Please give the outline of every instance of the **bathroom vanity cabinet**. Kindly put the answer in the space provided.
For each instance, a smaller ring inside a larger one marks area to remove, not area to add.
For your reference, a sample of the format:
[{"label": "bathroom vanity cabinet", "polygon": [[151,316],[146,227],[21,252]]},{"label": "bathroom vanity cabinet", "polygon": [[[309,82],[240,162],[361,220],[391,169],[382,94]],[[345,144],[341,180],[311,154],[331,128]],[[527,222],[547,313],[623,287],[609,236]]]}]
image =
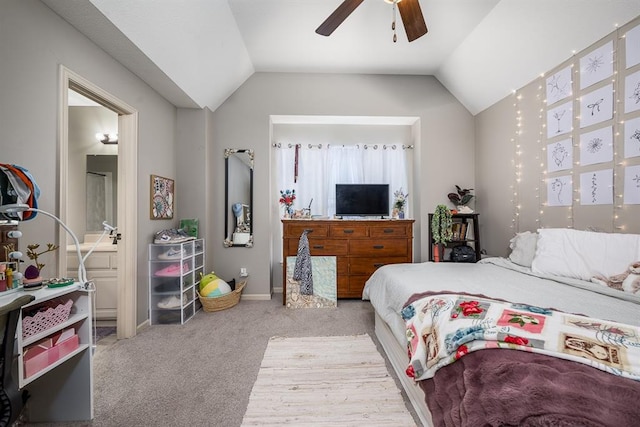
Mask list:
[{"label": "bathroom vanity cabinet", "polygon": [[[117,245],[107,244],[100,244],[96,248],[85,261],[85,266],[88,279],[94,282],[96,288],[95,311],[95,317],[97,321],[115,321],[117,318],[117,293],[118,289],[117,282]],[[77,278],[78,266],[78,259],[75,246],[73,245],[68,247],[67,254],[67,277]],[[82,254],[83,258],[87,252],[83,250]]]}]

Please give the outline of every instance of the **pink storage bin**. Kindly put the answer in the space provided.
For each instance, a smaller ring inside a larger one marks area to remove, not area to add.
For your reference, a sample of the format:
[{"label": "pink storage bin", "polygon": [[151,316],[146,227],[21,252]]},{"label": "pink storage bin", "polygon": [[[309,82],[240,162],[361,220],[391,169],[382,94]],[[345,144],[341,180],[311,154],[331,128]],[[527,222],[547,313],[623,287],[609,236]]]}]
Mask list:
[{"label": "pink storage bin", "polygon": [[37,373],[77,349],[79,345],[79,338],[76,333],[60,342],[63,331],[28,348],[24,354],[24,371],[25,379]]},{"label": "pink storage bin", "polygon": [[79,347],[79,338],[77,334],[74,334],[73,336],[55,345],[59,348],[58,359],[61,359],[75,350]]},{"label": "pink storage bin", "polygon": [[70,315],[73,304],[73,301],[70,299],[63,303],[54,300],[49,302],[51,306],[47,307],[44,304],[39,311],[32,315],[23,317],[22,324],[23,338],[27,338],[38,333],[42,332],[68,320]]}]

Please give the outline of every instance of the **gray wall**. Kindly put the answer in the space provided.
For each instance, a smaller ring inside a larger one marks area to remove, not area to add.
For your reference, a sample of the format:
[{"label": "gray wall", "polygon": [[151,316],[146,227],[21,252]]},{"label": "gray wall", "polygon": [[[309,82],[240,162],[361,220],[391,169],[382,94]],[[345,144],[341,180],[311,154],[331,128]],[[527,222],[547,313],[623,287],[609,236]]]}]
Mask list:
[{"label": "gray wall", "polygon": [[[484,248],[492,255],[506,256],[509,252],[508,241],[515,233],[545,227],[567,227],[579,229],[593,229],[606,232],[640,233],[640,205],[623,205],[621,198],[625,165],[640,165],[640,157],[624,158],[624,120],[640,116],[640,111],[624,113],[624,76],[640,71],[640,65],[627,69],[624,63],[624,33],[640,24],[639,17],[599,41],[578,53],[537,79],[476,116],[476,174],[478,210],[481,214],[481,234]],[[569,65],[573,65],[574,95],[566,100],[573,99],[573,132],[561,137],[547,139],[546,124],[546,78]],[[610,40],[614,40],[614,76],[580,91],[577,82],[581,58]],[[579,97],[614,81],[614,116],[612,120],[580,129]],[[582,167],[579,163],[579,148],[580,134],[605,126],[612,126],[614,137],[614,161]],[[580,205],[580,174],[600,169],[613,169],[615,175],[613,188],[614,203],[606,205]],[[573,139],[573,171],[546,173],[546,145],[569,137]],[[546,178],[572,173],[574,195],[571,207],[546,207]]]},{"label": "gray wall", "polygon": [[[136,185],[139,196],[138,236],[123,236],[138,239],[137,323],[148,319],[147,245],[156,230],[173,226],[173,221],[150,221],[149,216],[149,177],[152,173],[167,177],[176,177],[176,162],[174,154],[174,141],[176,133],[176,109],[147,85],[37,0],[1,0],[0,9],[0,118],[2,161],[23,166],[32,172],[43,193],[38,201],[39,207],[53,213],[58,212],[58,120],[59,66],[62,64],[138,110],[139,114],[138,180],[127,185]],[[20,225],[24,235],[21,244],[55,242],[55,227],[47,218],[38,218]],[[176,195],[176,215],[180,216],[181,196]]]},{"label": "gray wall", "polygon": [[[414,154],[415,182],[419,183],[413,193],[414,217],[423,219],[439,203],[448,203],[446,196],[457,183],[466,187],[474,187],[474,128],[473,117],[434,77],[426,76],[346,75],[280,73],[256,73],[221,106],[212,115],[211,132],[213,143],[209,159],[214,198],[209,206],[213,221],[208,234],[210,243],[208,253],[216,272],[225,277],[237,277],[241,266],[247,267],[250,275],[245,295],[265,296],[271,293],[271,259],[281,255],[272,253],[271,247],[273,215],[277,215],[277,195],[271,193],[270,145],[272,141],[270,115],[384,116],[418,117],[420,122],[412,135],[417,142]],[[254,248],[226,248],[222,246],[223,227],[224,173],[223,148],[249,148],[255,150],[254,229]],[[427,228],[418,221],[414,237],[419,242],[423,259],[427,253]]]},{"label": "gray wall", "polygon": [[[207,211],[208,201],[211,196],[211,181],[208,177],[210,173],[207,163],[209,147],[209,135],[210,111],[206,109],[181,109],[177,109],[177,124],[175,148],[177,168],[175,186],[176,205],[178,209],[178,215],[174,217],[178,223],[180,219],[195,218],[199,219],[199,238],[207,237],[207,232],[211,218]],[[211,269],[211,260],[208,255],[205,260],[207,272]]]}]

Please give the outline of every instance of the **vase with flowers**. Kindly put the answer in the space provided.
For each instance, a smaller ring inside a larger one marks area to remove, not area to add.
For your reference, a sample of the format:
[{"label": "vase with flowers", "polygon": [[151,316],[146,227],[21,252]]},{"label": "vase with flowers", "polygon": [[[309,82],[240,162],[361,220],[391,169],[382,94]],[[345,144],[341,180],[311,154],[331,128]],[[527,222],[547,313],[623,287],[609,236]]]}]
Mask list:
[{"label": "vase with flowers", "polygon": [[397,211],[397,217],[404,220],[405,212],[405,207],[407,202],[408,194],[404,194],[402,187],[394,192],[394,217],[396,216],[395,214]]},{"label": "vase with flowers", "polygon": [[284,218],[291,218],[293,215],[293,210],[292,206],[296,198],[295,189],[291,190],[288,189],[284,190],[279,190],[281,195],[279,201],[284,207]]}]

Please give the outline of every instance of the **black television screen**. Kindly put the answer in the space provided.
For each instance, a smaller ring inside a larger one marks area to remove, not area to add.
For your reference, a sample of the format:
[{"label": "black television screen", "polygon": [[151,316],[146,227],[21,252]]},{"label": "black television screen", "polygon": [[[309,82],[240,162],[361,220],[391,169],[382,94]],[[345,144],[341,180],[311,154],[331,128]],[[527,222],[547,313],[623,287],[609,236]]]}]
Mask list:
[{"label": "black television screen", "polygon": [[389,216],[389,184],[336,184],[336,216]]}]

